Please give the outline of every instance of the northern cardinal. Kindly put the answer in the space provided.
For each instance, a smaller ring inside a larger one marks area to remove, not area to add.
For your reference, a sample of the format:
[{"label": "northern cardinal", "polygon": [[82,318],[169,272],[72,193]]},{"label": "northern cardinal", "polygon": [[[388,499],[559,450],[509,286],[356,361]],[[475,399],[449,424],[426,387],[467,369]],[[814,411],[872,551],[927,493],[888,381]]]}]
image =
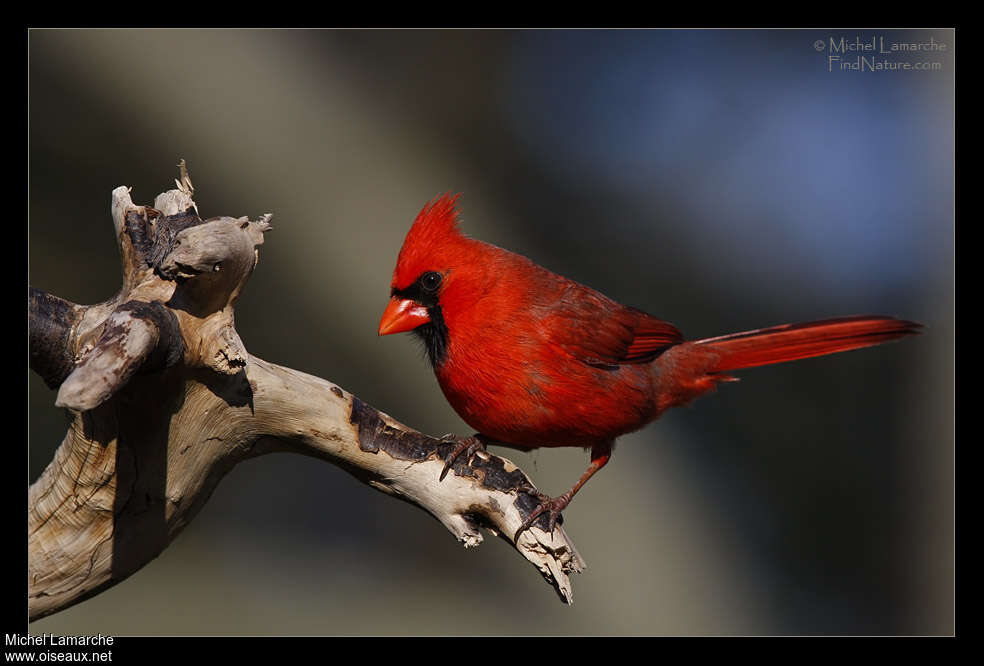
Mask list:
[{"label": "northern cardinal", "polygon": [[589,478],[608,462],[616,437],[639,429],[670,408],[685,404],[726,381],[735,381],[728,371],[816,356],[874,345],[919,332],[920,324],[889,317],[864,315],[777,326],[688,342],[676,327],[635,308],[625,306],[588,287],[554,273],[516,254],[461,234],[455,196],[443,195],[428,203],[415,219],[400,251],[391,284],[391,298],[379,324],[378,335],[412,331],[422,339],[442,391],[460,417],[479,432],[477,438],[463,439],[446,461],[442,481],[454,459],[463,452],[473,453],[488,441],[523,450],[544,447],[583,447],[592,451],[588,470],[569,491],[554,499],[530,489],[540,503],[514,535],[514,541],[543,511],[549,514],[548,531],[552,532],[560,513]]}]

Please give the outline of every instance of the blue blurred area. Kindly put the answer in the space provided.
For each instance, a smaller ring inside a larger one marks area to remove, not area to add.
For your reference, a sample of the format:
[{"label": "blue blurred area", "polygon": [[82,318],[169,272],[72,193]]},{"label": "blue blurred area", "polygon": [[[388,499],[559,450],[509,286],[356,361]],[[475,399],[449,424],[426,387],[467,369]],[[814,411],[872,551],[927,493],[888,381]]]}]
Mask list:
[{"label": "blue blurred area", "polygon": [[[512,51],[502,100],[517,137],[547,169],[554,170],[575,187],[604,188],[643,203],[656,219],[665,208],[667,196],[683,200],[676,223],[699,244],[735,244],[741,251],[722,254],[734,266],[718,266],[722,272],[748,267],[795,276],[798,264],[807,263],[833,303],[860,288],[878,291],[905,287],[947,259],[952,249],[950,225],[953,215],[953,116],[946,79],[931,72],[888,73],[827,71],[826,54],[813,49],[815,39],[828,39],[831,33],[807,31],[678,31],[566,31],[521,33]],[[614,218],[607,223],[627,225],[637,244],[648,225]]]}]

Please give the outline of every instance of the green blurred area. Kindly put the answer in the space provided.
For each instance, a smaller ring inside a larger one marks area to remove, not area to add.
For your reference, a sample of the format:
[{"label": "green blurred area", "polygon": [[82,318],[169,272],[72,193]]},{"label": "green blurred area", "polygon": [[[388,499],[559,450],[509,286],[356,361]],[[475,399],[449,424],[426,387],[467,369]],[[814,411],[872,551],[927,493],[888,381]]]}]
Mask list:
[{"label": "green blurred area", "polygon": [[[237,328],[251,354],[333,381],[390,415],[427,433],[471,432],[447,405],[419,348],[406,336],[380,338],[375,334],[397,252],[417,210],[439,192],[459,191],[465,230],[677,323],[692,338],[875,307],[929,324],[927,336],[865,351],[754,370],[739,382],[620,441],[611,464],[591,481],[565,513],[567,528],[589,568],[573,580],[575,605],[565,608],[530,566],[495,537],[466,552],[430,515],[361,485],[339,469],[305,458],[281,455],[249,460],[231,472],[196,519],[158,558],[117,587],[30,626],[32,632],[126,635],[306,635],[949,634],[953,627],[953,257],[900,287],[862,294],[831,293],[804,265],[794,278],[749,268],[747,274],[715,270],[745,247],[722,236],[701,245],[681,221],[693,216],[691,190],[668,193],[665,216],[642,216],[643,206],[610,186],[573,184],[539,159],[503,113],[511,54],[522,34],[510,31],[32,30],[29,35],[30,130],[29,284],[81,304],[107,299],[119,288],[119,261],[109,215],[110,191],[125,184],[138,204],[171,187],[180,158],[187,160],[201,216],[275,214],[255,272],[236,307]],[[68,423],[49,389],[29,372],[29,470],[32,482],[50,461]],[[589,461],[583,451],[502,452],[532,475],[540,488],[557,494],[571,485]],[[943,215],[919,232],[952,250],[952,219]]]}]

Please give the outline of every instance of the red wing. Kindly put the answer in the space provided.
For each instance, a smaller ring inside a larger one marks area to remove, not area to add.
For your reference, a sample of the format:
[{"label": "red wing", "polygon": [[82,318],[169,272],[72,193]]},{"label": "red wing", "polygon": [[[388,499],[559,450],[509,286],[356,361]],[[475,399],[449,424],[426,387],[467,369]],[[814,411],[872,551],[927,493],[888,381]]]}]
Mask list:
[{"label": "red wing", "polygon": [[560,300],[550,306],[550,339],[569,354],[590,365],[599,366],[646,363],[654,359],[668,348],[683,342],[683,336],[677,328],[640,310],[622,305],[589,288],[574,283],[565,290]]}]

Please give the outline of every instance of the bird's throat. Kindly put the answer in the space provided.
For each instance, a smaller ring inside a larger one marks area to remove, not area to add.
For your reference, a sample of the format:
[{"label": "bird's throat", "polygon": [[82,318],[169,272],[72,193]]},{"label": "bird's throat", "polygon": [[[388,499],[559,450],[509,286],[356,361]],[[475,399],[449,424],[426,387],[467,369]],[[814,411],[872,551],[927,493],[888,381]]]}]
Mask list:
[{"label": "bird's throat", "polygon": [[431,364],[434,368],[440,367],[447,358],[449,339],[449,332],[439,305],[435,305],[428,308],[429,322],[414,329],[413,333],[423,341]]}]

